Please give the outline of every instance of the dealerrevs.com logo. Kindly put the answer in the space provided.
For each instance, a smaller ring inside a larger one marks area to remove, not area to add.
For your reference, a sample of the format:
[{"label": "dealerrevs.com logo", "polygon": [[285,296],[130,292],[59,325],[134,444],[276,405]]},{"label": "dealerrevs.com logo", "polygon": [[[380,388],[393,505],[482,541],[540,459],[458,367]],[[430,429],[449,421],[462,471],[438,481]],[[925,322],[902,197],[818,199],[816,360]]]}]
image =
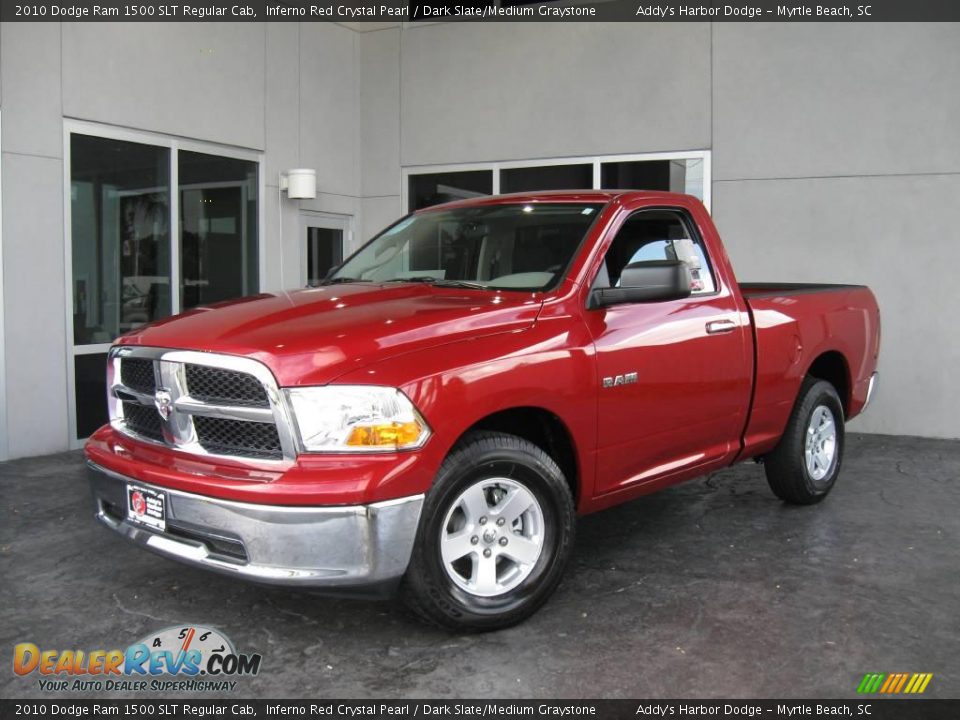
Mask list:
[{"label": "dealerrevs.com logo", "polygon": [[38,689],[45,692],[84,691],[233,691],[237,684],[236,677],[256,675],[260,669],[262,655],[238,653],[232,641],[216,629],[200,626],[176,626],[152,633],[122,650],[42,649],[32,642],[19,643],[14,647],[13,668],[15,674],[26,677],[37,676]]}]

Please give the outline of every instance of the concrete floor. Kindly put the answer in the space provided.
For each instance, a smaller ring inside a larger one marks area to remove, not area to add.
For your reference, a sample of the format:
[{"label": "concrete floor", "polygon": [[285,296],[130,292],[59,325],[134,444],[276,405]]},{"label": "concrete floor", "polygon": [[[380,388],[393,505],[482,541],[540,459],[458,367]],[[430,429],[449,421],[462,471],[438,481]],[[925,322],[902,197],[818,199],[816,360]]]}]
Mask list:
[{"label": "concrete floor", "polygon": [[928,697],[960,697],[960,441],[850,435],[844,472],[831,497],[818,507],[795,508],[782,505],[768,490],[760,467],[748,463],[581,520],[575,560],[557,594],[535,617],[515,629],[479,636],[460,636],[422,627],[392,604],[329,599],[246,584],[184,567],[130,546],[93,522],[79,452],[0,464],[0,558],[2,589],[0,698],[39,697],[36,680],[15,677],[9,665],[13,644],[30,640],[43,648],[114,648],[170,625],[200,623],[223,629],[241,651],[263,653],[262,674],[240,682],[235,697],[662,697],[850,697],[865,672],[933,672]]}]

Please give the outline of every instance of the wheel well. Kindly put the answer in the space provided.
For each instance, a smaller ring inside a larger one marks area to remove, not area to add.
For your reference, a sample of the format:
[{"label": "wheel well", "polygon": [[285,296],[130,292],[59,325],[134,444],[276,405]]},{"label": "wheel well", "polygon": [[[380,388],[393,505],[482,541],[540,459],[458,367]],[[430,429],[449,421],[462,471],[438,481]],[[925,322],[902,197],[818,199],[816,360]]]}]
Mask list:
[{"label": "wheel well", "polygon": [[575,502],[578,498],[579,478],[576,450],[570,433],[563,421],[550,411],[535,407],[518,407],[499,411],[482,419],[470,427],[464,434],[478,430],[501,432],[518,436],[536,445],[546,452],[560,467],[569,485]]},{"label": "wheel well", "polygon": [[840,397],[845,414],[847,414],[850,395],[850,384],[848,367],[844,357],[839,351],[829,351],[818,356],[809,369],[808,375],[831,383]]}]

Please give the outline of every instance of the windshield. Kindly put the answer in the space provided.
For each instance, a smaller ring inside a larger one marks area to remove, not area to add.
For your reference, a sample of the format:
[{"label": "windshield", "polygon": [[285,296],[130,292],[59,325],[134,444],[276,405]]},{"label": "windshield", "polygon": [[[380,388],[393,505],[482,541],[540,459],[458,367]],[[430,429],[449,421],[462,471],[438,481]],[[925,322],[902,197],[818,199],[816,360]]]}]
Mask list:
[{"label": "windshield", "polygon": [[602,205],[597,203],[516,203],[433,211],[410,216],[387,229],[344,263],[326,282],[415,282],[511,290],[545,290],[559,282]]}]

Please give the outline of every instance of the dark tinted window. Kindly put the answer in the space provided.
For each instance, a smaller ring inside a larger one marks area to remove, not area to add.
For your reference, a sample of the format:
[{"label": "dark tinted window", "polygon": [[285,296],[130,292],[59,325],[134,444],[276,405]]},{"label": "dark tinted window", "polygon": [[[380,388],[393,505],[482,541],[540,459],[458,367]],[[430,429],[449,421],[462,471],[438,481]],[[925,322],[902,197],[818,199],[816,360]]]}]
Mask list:
[{"label": "dark tinted window", "polygon": [[493,194],[493,170],[478,170],[476,171],[450,172],[410,175],[408,181],[408,204],[410,212],[416,210],[447,202]]},{"label": "dark tinted window", "polygon": [[184,151],[178,154],[180,209],[182,288],[182,305],[185,309],[248,295],[257,291],[258,283],[257,207],[258,195],[257,162]]},{"label": "dark tinted window", "polygon": [[670,191],[671,187],[670,178],[670,161],[634,161],[630,162],[601,163],[601,188],[606,189],[621,189]]},{"label": "dark tinted window", "polygon": [[307,285],[314,285],[323,280],[331,269],[342,262],[343,244],[343,231],[337,228],[315,227],[307,227]]},{"label": "dark tinted window", "polygon": [[647,160],[639,161],[607,162],[601,163],[601,189],[608,189],[666,191],[690,194],[702,199],[704,164],[702,158],[680,158],[669,160]]},{"label": "dark tinted window", "polygon": [[500,170],[500,193],[508,193],[547,190],[582,189],[591,189],[593,185],[593,164],[578,164],[514,168],[508,168]]},{"label": "dark tinted window", "polygon": [[108,413],[106,397],[106,370],[107,354],[76,355],[74,359],[77,438],[90,436],[95,430],[108,421]]},{"label": "dark tinted window", "polygon": [[169,149],[149,145],[76,134],[71,134],[71,221],[74,342],[78,345],[108,343],[120,334],[171,313],[170,277]]}]

